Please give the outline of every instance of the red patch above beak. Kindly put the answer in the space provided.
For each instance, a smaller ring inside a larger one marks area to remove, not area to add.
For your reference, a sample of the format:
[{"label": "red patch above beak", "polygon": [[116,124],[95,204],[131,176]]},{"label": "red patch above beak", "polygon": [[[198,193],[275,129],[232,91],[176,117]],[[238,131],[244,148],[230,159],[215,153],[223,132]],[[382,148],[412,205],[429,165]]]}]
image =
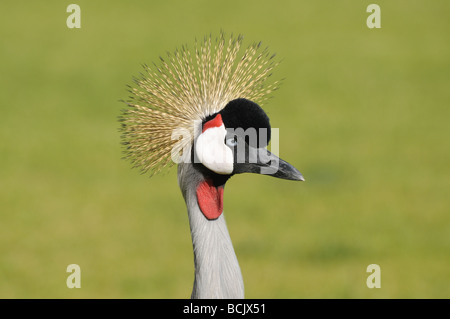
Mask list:
[{"label": "red patch above beak", "polygon": [[200,209],[204,215],[208,220],[213,220],[218,218],[222,214],[223,210],[223,194],[224,190],[223,186],[215,187],[211,180],[205,180],[200,183],[196,191],[198,204]]},{"label": "red patch above beak", "polygon": [[214,127],[220,127],[223,123],[222,119],[221,114],[217,114],[215,118],[211,120],[210,120],[203,125],[202,133],[206,131],[208,129]]}]

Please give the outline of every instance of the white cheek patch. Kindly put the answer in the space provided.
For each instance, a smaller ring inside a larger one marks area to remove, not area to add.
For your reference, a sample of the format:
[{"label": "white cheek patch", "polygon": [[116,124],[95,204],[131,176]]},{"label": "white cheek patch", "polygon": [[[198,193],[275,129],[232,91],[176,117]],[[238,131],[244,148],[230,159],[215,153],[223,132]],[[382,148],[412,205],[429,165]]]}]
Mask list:
[{"label": "white cheek patch", "polygon": [[207,128],[202,134],[200,134],[196,141],[195,149],[197,157],[203,165],[212,171],[219,174],[231,174],[233,170],[234,157],[231,149],[225,145],[225,137],[227,132],[223,124],[220,126]]}]

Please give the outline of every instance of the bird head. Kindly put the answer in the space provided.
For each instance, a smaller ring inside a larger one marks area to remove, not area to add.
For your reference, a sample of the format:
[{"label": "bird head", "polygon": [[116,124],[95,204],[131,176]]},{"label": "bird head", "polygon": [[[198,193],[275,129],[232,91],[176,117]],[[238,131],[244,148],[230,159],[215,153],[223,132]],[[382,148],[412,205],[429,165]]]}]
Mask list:
[{"label": "bird head", "polygon": [[194,190],[201,210],[207,219],[212,220],[219,218],[223,208],[223,188],[227,180],[233,175],[243,173],[257,173],[290,180],[303,180],[303,177],[296,168],[267,150],[271,135],[271,128],[269,118],[261,107],[279,85],[279,81],[271,81],[272,70],[279,64],[269,52],[267,48],[263,49],[260,42],[254,43],[241,52],[242,36],[231,36],[227,42],[223,31],[218,38],[205,37],[201,43],[195,42],[194,49],[190,49],[187,45],[168,54],[166,58],[160,58],[160,64],[153,67],[144,64],[145,73],[134,81],[136,86],[128,88],[131,94],[126,104],[129,108],[124,110],[120,119],[122,123],[122,142],[126,146],[125,157],[144,172],[155,174],[164,168],[175,164],[189,163],[193,165],[180,165],[178,179],[184,196],[187,189]]},{"label": "bird head", "polygon": [[269,118],[261,107],[256,103],[244,98],[238,98],[229,102],[221,111],[207,117],[202,124],[202,130],[194,143],[192,155],[194,163],[200,163],[208,170],[213,173],[227,177],[242,173],[257,173],[290,180],[304,180],[302,175],[295,167],[273,154],[266,148],[271,138],[271,128]]}]

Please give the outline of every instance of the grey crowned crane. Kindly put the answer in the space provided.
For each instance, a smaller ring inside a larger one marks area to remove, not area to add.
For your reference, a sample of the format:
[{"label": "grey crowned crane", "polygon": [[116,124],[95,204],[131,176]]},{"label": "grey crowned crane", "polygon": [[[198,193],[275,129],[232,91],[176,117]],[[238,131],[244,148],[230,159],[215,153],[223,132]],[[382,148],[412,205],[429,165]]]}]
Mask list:
[{"label": "grey crowned crane", "polygon": [[297,169],[268,151],[266,147],[270,139],[271,129],[268,117],[260,106],[278,86],[278,82],[267,83],[273,69],[277,64],[267,50],[261,48],[260,43],[251,45],[239,55],[243,36],[231,37],[226,41],[223,31],[218,38],[205,37],[199,44],[196,40],[193,51],[185,46],[164,58],[152,68],[144,64],[145,73],[134,79],[136,85],[128,87],[131,95],[125,103],[129,106],[120,116],[122,136],[126,157],[144,172],[154,174],[174,163],[178,164],[178,183],[186,203],[194,252],[195,276],[191,298],[244,298],[244,286],[239,264],[227,228],[223,212],[224,187],[228,179],[235,174],[246,173],[258,173],[290,180],[303,181],[303,177]]}]

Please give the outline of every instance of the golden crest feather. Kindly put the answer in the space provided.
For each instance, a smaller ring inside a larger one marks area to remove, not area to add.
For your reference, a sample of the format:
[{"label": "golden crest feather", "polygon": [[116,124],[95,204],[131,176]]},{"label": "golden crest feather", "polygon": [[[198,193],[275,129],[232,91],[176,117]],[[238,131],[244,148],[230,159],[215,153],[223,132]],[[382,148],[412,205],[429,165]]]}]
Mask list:
[{"label": "golden crest feather", "polygon": [[267,83],[272,71],[278,64],[266,48],[262,50],[261,43],[255,43],[249,46],[240,54],[243,36],[225,38],[225,34],[221,32],[219,36],[213,40],[211,36],[205,38],[199,43],[196,39],[193,50],[185,46],[164,58],[160,58],[160,63],[151,67],[144,65],[145,74],[134,80],[135,86],[130,86],[130,99],[124,102],[129,106],[120,115],[122,142],[125,146],[125,157],[131,161],[134,167],[139,167],[143,173],[148,172],[152,175],[164,168],[174,164],[173,154],[180,156],[180,151],[194,140],[173,138],[173,132],[180,130],[188,131],[194,138],[194,122],[200,121],[224,108],[228,102],[237,98],[245,98],[262,105],[268,98],[273,90],[278,87],[279,81]]}]

